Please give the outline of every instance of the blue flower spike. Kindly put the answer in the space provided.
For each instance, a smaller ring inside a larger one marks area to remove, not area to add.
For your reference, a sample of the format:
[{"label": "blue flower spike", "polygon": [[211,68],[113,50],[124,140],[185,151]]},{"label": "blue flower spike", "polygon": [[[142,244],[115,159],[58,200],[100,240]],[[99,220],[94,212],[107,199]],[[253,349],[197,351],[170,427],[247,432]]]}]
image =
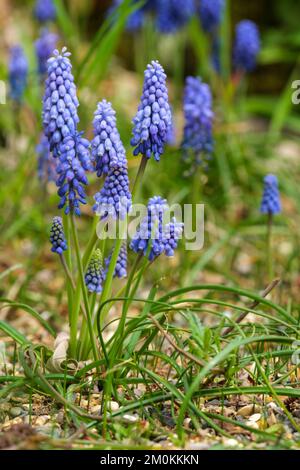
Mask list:
[{"label": "blue flower spike", "polygon": [[102,263],[102,257],[101,250],[97,249],[92,256],[87,269],[85,276],[85,283],[89,292],[96,293],[101,293],[102,289],[102,285],[104,278]]},{"label": "blue flower spike", "polygon": [[166,75],[162,67],[158,61],[152,61],[147,67],[145,73],[143,91],[138,111],[133,121],[134,126],[133,131],[133,137],[130,144],[134,147],[134,156],[141,154],[149,159],[153,155],[156,161],[159,161],[165,145],[167,141],[172,123],[172,118],[168,98],[168,92],[166,84]]},{"label": "blue flower spike", "polygon": [[124,168],[111,169],[106,178],[102,189],[94,195],[95,202],[93,209],[96,214],[102,218],[109,217],[115,219],[124,220],[131,209],[132,205],[132,198],[129,186],[129,181],[127,167],[122,167]]},{"label": "blue flower spike", "polygon": [[201,0],[199,10],[199,14],[202,27],[205,32],[211,33],[217,29],[222,20],[225,4],[225,0]]},{"label": "blue flower spike", "polygon": [[97,176],[107,175],[112,168],[119,168],[126,167],[127,165],[125,150],[118,131],[116,123],[116,113],[109,102],[103,100],[98,103],[97,110],[95,111],[93,124],[94,128],[94,137],[91,143],[92,147],[92,156],[96,166]]},{"label": "blue flower spike", "polygon": [[250,72],[255,68],[257,61],[257,57],[260,51],[261,44],[260,43],[260,36],[259,31],[257,25],[253,21],[249,20],[243,20],[237,24],[236,29],[236,33],[233,56],[234,64],[236,71],[244,73]]},{"label": "blue flower spike", "polygon": [[156,5],[157,13],[157,29],[161,32],[167,34],[175,33],[180,29],[185,26],[195,12],[194,0],[166,0],[162,1],[158,1]]},{"label": "blue flower spike", "polygon": [[183,229],[183,224],[176,221],[177,220],[173,217],[169,224],[164,224],[163,218],[169,207],[166,200],[158,196],[156,196],[149,199],[147,210],[147,214],[142,221],[135,234],[131,242],[130,247],[135,253],[141,253],[145,256],[148,256],[149,261],[152,261],[163,253],[168,257],[173,256],[179,240],[181,237]]},{"label": "blue flower spike", "polygon": [[188,160],[191,153],[195,156],[195,163],[198,164],[206,163],[210,159],[214,145],[212,131],[214,114],[212,110],[212,96],[210,88],[208,84],[202,82],[199,78],[193,77],[187,77],[184,95],[184,110],[185,124],[182,145],[185,160]]},{"label": "blue flower spike", "polygon": [[57,162],[55,158],[51,155],[48,139],[41,133],[40,141],[36,147],[36,151],[38,156],[38,176],[39,180],[43,183],[48,181],[49,182],[51,181],[55,182],[57,177],[56,168]]},{"label": "blue flower spike", "polygon": [[56,9],[53,0],[36,0],[34,11],[35,16],[39,22],[44,23],[50,21],[54,21],[56,18]]},{"label": "blue flower spike", "polygon": [[47,70],[47,62],[50,57],[55,49],[58,38],[56,34],[51,32],[45,27],[41,32],[40,37],[36,40],[35,45],[36,54],[38,65],[38,72],[42,77],[46,74]]},{"label": "blue flower spike", "polygon": [[[127,276],[127,246],[126,242],[124,242],[121,247],[116,264],[114,273],[113,277],[123,278]],[[105,274],[107,274],[112,255],[112,252],[105,260]]]},{"label": "blue flower spike", "polygon": [[64,254],[62,253],[67,250],[67,244],[65,236],[63,227],[62,218],[58,216],[57,216],[53,218],[52,224],[50,232],[50,241],[52,245],[51,251],[60,255]]},{"label": "blue flower spike", "polygon": [[260,210],[261,214],[266,214],[273,215],[281,213],[281,208],[280,195],[278,187],[278,181],[276,176],[272,174],[267,174],[264,179],[264,188],[263,193]]},{"label": "blue flower spike", "polygon": [[28,73],[28,63],[23,48],[20,46],[15,46],[10,49],[9,71],[10,97],[19,104],[22,100],[27,83]]},{"label": "blue flower spike", "polygon": [[70,54],[64,46],[60,54],[58,50],[54,50],[53,55],[48,61],[48,65],[47,78],[45,82],[45,91],[43,101],[43,109],[42,116],[44,132],[49,141],[51,151],[53,151],[54,156],[57,157],[59,152],[58,148],[65,137],[75,134],[79,120],[77,109],[79,105],[76,92],[76,87],[74,83],[74,78],[72,72],[72,66],[69,58]]}]

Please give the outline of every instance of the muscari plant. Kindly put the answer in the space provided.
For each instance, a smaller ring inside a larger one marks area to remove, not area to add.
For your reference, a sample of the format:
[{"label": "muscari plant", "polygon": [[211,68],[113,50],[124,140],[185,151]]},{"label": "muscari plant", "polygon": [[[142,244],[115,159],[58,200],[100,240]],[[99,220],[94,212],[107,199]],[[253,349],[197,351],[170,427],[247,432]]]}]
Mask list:
[{"label": "muscari plant", "polygon": [[36,18],[40,23],[44,23],[48,22],[53,21],[56,19],[56,8],[54,3],[53,0],[36,0],[36,2],[34,8],[34,13]]},{"label": "muscari plant", "polygon": [[[144,85],[139,108],[133,120],[133,136],[131,142],[133,154],[142,156],[140,166],[131,192],[126,153],[117,128],[116,114],[111,104],[104,99],[98,103],[93,122],[94,137],[90,143],[77,128],[79,123],[77,94],[68,51],[64,47],[62,52],[55,50],[48,62],[42,117],[44,132],[40,147],[55,163],[56,183],[60,199],[58,207],[64,211],[63,217],[54,216],[50,238],[53,252],[59,255],[67,280],[70,337],[69,358],[86,360],[90,357],[97,361],[103,355],[98,340],[98,336],[103,347],[101,328],[97,330],[99,305],[106,305],[101,314],[101,326],[110,308],[107,302],[112,295],[114,277],[125,278],[129,272],[128,281],[121,290],[127,297],[136,293],[141,277],[137,274],[143,272],[160,255],[173,256],[184,227],[174,217],[166,224],[164,216],[168,208],[167,201],[158,195],[149,199],[146,216],[141,221],[129,246],[137,258],[130,269],[127,265],[127,255],[126,224],[147,163],[152,156],[157,162],[162,155],[172,126],[172,119],[164,70],[157,61],[152,61],[145,70]],[[81,252],[75,218],[81,215],[81,206],[87,203],[86,187],[89,183],[88,174],[94,172],[99,180],[99,190],[94,196],[92,232],[84,253]],[[108,252],[103,234],[109,221],[116,222],[116,237],[113,249]],[[119,327],[124,328],[130,301],[125,300]]]},{"label": "muscari plant", "polygon": [[182,143],[183,155],[184,159],[190,163],[191,171],[195,166],[200,164],[205,165],[211,157],[214,145],[212,128],[214,115],[212,108],[212,94],[209,85],[202,82],[200,78],[190,76],[186,78],[186,84],[184,92],[184,100],[183,105],[185,121],[184,131]]},{"label": "muscari plant", "polygon": [[281,206],[280,195],[278,185],[278,181],[276,176],[272,174],[267,174],[264,179],[264,185],[262,199],[260,209],[261,213],[267,216],[267,248],[266,252],[267,254],[267,258],[268,274],[269,280],[273,279],[274,273],[273,263],[272,242],[272,233],[273,219],[274,215],[281,213]]},{"label": "muscari plant", "polygon": [[35,45],[36,56],[38,65],[38,73],[43,79],[47,71],[47,61],[56,47],[56,45],[58,38],[57,34],[53,33],[46,28],[43,28],[41,32],[40,37],[36,40]]},{"label": "muscari plant", "polygon": [[10,95],[11,99],[17,103],[21,103],[27,83],[28,75],[28,62],[22,47],[17,45],[12,47],[10,52],[9,67],[9,73]]}]

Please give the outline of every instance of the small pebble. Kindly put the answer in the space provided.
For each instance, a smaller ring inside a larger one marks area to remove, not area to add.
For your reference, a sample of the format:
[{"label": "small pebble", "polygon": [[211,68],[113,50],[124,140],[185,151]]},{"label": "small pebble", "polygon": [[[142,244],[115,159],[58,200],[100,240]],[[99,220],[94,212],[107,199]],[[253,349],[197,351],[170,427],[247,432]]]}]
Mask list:
[{"label": "small pebble", "polygon": [[22,408],[18,407],[12,407],[9,412],[11,416],[12,417],[14,418],[20,416],[22,413]]},{"label": "small pebble", "polygon": [[94,414],[99,414],[100,410],[101,410],[101,406],[99,405],[94,405],[96,406],[92,406],[90,409],[90,412]]},{"label": "small pebble", "polygon": [[49,415],[43,415],[38,417],[37,417],[34,424],[36,425],[34,426],[43,426],[49,421],[50,417]]},{"label": "small pebble", "polygon": [[134,423],[138,421],[138,417],[133,415],[125,414],[123,417],[123,419],[129,422]]},{"label": "small pebble", "polygon": [[119,409],[119,405],[118,403],[114,401],[109,401],[111,402],[108,402],[107,406],[110,411],[117,411]]},{"label": "small pebble", "polygon": [[239,415],[245,417],[249,416],[254,413],[258,413],[261,411],[261,407],[259,405],[255,405],[251,404],[252,405],[248,405],[244,406],[238,410],[237,415]]}]

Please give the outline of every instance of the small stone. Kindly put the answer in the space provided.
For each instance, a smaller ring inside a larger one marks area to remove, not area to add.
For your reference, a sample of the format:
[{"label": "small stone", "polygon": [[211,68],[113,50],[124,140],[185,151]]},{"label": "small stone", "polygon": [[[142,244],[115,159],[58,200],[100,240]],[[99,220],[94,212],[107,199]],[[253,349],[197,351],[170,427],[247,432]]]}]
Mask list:
[{"label": "small stone", "polygon": [[257,413],[261,411],[261,407],[259,405],[255,405],[251,404],[252,405],[248,405],[244,406],[238,410],[237,415],[239,415],[245,417],[249,416],[254,413]]},{"label": "small stone", "polygon": [[22,408],[18,407],[12,407],[9,412],[11,416],[12,417],[14,418],[20,416],[22,413]]},{"label": "small stone", "polygon": [[64,410],[63,412],[62,410],[58,412],[55,419],[57,423],[61,425],[62,424],[64,423]]},{"label": "small stone", "polygon": [[94,414],[99,414],[99,413],[101,409],[101,405],[94,405],[96,406],[92,406],[90,409],[90,412]]},{"label": "small stone", "polygon": [[2,428],[4,430],[6,430],[15,425],[23,423],[23,419],[20,417],[16,417],[15,419],[9,420],[5,422]]},{"label": "small stone", "polygon": [[229,438],[229,439],[224,440],[224,444],[225,444],[230,447],[238,447],[239,445],[238,441],[237,440],[233,438]]},{"label": "small stone", "polygon": [[249,420],[245,422],[245,424],[250,427],[254,428],[255,429],[259,429],[259,424],[256,422]]},{"label": "small stone", "polygon": [[256,422],[260,420],[261,418],[261,413],[258,413],[251,415],[248,420],[252,422]]},{"label": "small stone", "polygon": [[43,415],[38,417],[37,417],[34,424],[36,425],[34,426],[43,426],[49,421],[50,417],[49,415]]},{"label": "small stone", "polygon": [[133,415],[125,414],[123,417],[123,419],[127,421],[128,422],[134,423],[138,421],[138,417]]},{"label": "small stone", "polygon": [[108,410],[113,411],[117,411],[119,409],[119,405],[118,403],[114,401],[110,401],[110,403],[109,401],[107,405],[108,409]]},{"label": "small stone", "polygon": [[274,413],[271,408],[270,412],[269,410],[269,415],[267,419],[267,422],[269,426],[273,426],[273,425],[277,424],[277,421]]}]

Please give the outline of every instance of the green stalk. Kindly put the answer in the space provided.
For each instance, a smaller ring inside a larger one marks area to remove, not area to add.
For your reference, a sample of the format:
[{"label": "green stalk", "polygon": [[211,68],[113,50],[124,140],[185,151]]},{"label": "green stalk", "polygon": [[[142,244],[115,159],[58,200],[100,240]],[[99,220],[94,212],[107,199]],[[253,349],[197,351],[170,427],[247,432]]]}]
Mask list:
[{"label": "green stalk", "polygon": [[99,356],[96,343],[96,339],[94,333],[90,311],[87,291],[86,288],[84,278],[83,268],[80,251],[77,233],[75,222],[74,214],[72,212],[71,217],[71,227],[72,235],[74,242],[75,251],[77,262],[82,293],[83,295],[84,304],[86,311],[88,328],[91,342],[94,359],[96,362],[99,358]]},{"label": "green stalk", "polygon": [[[100,304],[104,302],[108,299],[111,294],[113,277],[117,261],[119,254],[123,241],[122,237],[124,233],[126,226],[125,221],[119,220],[119,236],[117,236],[115,246],[112,255],[107,274],[104,286],[101,297]],[[104,319],[102,316],[102,323]]]},{"label": "green stalk", "polygon": [[273,262],[272,241],[272,234],[273,218],[273,214],[269,212],[268,214],[267,227],[267,262],[268,276],[268,280],[271,281],[274,277],[274,266]]},{"label": "green stalk", "polygon": [[133,201],[138,194],[138,190],[147,165],[148,159],[145,155],[143,155],[141,160],[140,164],[134,183],[132,191],[132,199]]},{"label": "green stalk", "polygon": [[91,256],[94,250],[96,244],[98,240],[97,232],[96,229],[98,221],[98,217],[94,217],[92,227],[92,233],[89,240],[83,255],[82,259],[83,269],[85,270],[89,262]]},{"label": "green stalk", "polygon": [[[73,301],[73,294],[74,296],[73,287],[71,282],[72,274],[72,257],[71,238],[70,221],[69,217],[63,214],[63,224],[65,232],[68,249],[67,248],[63,264],[67,277],[66,283],[68,303],[68,315],[69,319],[70,339],[70,354],[73,359],[76,355],[76,335],[72,335],[72,329],[75,319],[74,320]],[[68,274],[68,273],[70,273],[70,278]]]},{"label": "green stalk", "polygon": [[[80,335],[79,359],[84,359],[88,356],[90,349],[90,343],[89,338],[87,334],[88,333],[87,329],[86,324],[84,321],[82,324]],[[92,320],[93,325],[94,323],[94,313],[97,297],[97,293],[95,292],[90,295],[90,313]]]},{"label": "green stalk", "polygon": [[125,298],[129,297],[129,293],[131,298],[124,300],[123,304],[122,313],[117,329],[115,333],[115,339],[111,349],[112,360],[114,361],[114,357],[115,357],[120,347],[122,346],[123,340],[124,331],[128,309],[130,305],[132,297],[133,297],[137,289],[138,285],[134,286],[133,293],[132,291],[130,295],[130,289],[132,284],[139,264],[143,256],[143,253],[139,253],[136,258],[135,262],[131,270],[130,275],[126,284],[126,288],[124,296]]},{"label": "green stalk", "polygon": [[[79,356],[80,358],[84,358],[88,353],[88,346],[87,344],[88,340],[86,323],[83,320],[81,327],[80,335]],[[98,235],[96,234],[96,227],[93,223],[93,233],[90,239],[89,244],[90,245],[83,256],[83,261],[86,256],[87,263],[84,267],[84,272],[87,268],[88,264],[96,244],[94,234]],[[101,241],[101,252],[104,260],[104,254],[106,238],[105,236]],[[91,312],[92,322],[94,325],[93,314],[93,310],[91,307]],[[103,231],[106,224],[104,221],[103,226]],[[99,239],[97,235],[97,237],[97,242]]]}]

